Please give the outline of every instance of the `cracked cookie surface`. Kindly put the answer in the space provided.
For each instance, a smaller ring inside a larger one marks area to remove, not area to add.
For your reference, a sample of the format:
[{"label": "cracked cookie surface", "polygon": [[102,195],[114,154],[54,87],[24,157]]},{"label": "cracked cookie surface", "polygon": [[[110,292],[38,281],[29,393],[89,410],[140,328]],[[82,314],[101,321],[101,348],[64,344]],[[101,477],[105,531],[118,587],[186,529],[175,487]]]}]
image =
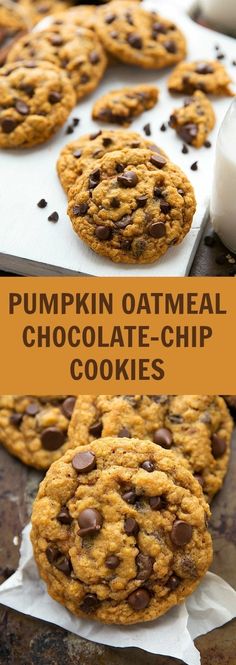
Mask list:
[{"label": "cracked cookie surface", "polygon": [[189,468],[196,476],[200,483],[206,496],[210,500],[221,487],[227,470],[229,459],[232,429],[232,420],[223,399],[218,396],[201,395],[155,396],[141,395],[123,396],[99,395],[80,395],[77,400],[70,426],[69,434],[74,445],[88,444],[93,438],[112,436],[146,438],[176,453],[180,462],[182,458],[186,459]]},{"label": "cracked cookie surface", "polygon": [[96,29],[101,38],[107,51],[116,58],[127,64],[139,65],[140,67],[157,69],[170,66],[180,61],[185,57],[186,51],[186,44],[184,36],[174,23],[160,16],[155,12],[148,12],[135,3],[130,3],[123,0],[115,0],[97,10],[97,18]]},{"label": "cracked cookie surface", "polygon": [[41,62],[23,61],[5,65],[0,71],[0,97],[1,101],[0,112],[0,148],[27,148],[46,141],[63,125],[75,104],[75,94],[70,81],[65,73],[54,65],[48,62]]},{"label": "cracked cookie surface", "polygon": [[170,246],[181,242],[190,228],[195,210],[195,199],[192,186],[182,171],[165,157],[148,149],[139,149],[133,150],[125,149],[104,155],[94,171],[90,167],[69,192],[69,200],[68,213],[76,233],[97,253],[106,256],[115,262],[128,263],[148,263],[153,262],[166,252]]},{"label": "cracked cookie surface", "polygon": [[162,615],[171,607],[183,601],[196,587],[208,568],[212,557],[211,537],[207,530],[206,521],[209,516],[209,507],[205,501],[199,484],[174,454],[147,441],[109,437],[69,451],[57,462],[52,465],[41,485],[33,507],[31,536],[35,557],[41,576],[47,584],[49,594],[79,617],[94,619],[106,623],[130,624],[154,619]]},{"label": "cracked cookie surface", "polygon": [[97,87],[104,73],[107,64],[107,60],[103,46],[94,32],[86,28],[71,25],[62,26],[53,25],[47,29],[32,33],[20,39],[11,50],[8,57],[8,62],[18,61],[24,59],[39,60],[37,59],[49,61],[63,69],[70,79],[76,93],[77,100],[78,100],[90,93]]},{"label": "cracked cookie surface", "polygon": [[0,443],[13,455],[19,458],[21,461],[30,466],[41,469],[47,469],[51,463],[60,457],[69,448],[68,433],[68,428],[75,402],[75,398],[71,396],[54,396],[2,395],[0,398]]},{"label": "cracked cookie surface", "polygon": [[229,87],[231,80],[224,66],[218,61],[197,61],[193,62],[181,62],[172,72],[168,80],[168,88],[170,92],[177,93],[185,93],[191,95],[194,91],[199,90],[207,94],[212,94],[218,96],[232,96],[233,94]]},{"label": "cracked cookie surface", "polygon": [[97,100],[94,105],[92,111],[92,117],[97,120],[103,122],[107,122],[126,125],[129,125],[133,118],[140,115],[145,111],[154,107],[157,102],[158,96],[158,91],[157,87],[149,84],[140,84],[140,85],[123,88],[108,92]]},{"label": "cracked cookie surface", "polygon": [[190,97],[186,98],[183,107],[174,110],[170,117],[169,123],[172,128],[175,129],[177,134],[184,142],[197,148],[200,148],[205,142],[209,133],[215,124],[215,114],[211,103],[204,93],[197,91]]}]

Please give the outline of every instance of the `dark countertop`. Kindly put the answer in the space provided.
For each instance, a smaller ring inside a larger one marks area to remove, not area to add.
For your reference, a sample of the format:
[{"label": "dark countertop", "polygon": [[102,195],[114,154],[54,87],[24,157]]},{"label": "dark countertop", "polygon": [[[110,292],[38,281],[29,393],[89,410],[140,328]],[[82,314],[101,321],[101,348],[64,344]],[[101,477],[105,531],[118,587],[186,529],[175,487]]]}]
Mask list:
[{"label": "dark countertop", "polygon": [[[0,665],[74,665],[124,665],[182,665],[182,661],[166,657],[152,655],[137,649],[119,649],[95,644],[78,637],[50,624],[27,617],[0,605]],[[0,583],[17,568],[19,547],[13,543],[13,538],[20,535],[22,529],[29,519],[32,503],[41,475],[37,472],[24,466],[0,447]],[[236,497],[235,488],[236,466],[236,429],[234,433],[231,461],[228,474],[223,488],[214,501],[212,507],[211,531],[214,538],[214,561],[211,569],[236,588]],[[236,620],[197,639],[196,645],[200,651],[203,665],[236,665]]]}]

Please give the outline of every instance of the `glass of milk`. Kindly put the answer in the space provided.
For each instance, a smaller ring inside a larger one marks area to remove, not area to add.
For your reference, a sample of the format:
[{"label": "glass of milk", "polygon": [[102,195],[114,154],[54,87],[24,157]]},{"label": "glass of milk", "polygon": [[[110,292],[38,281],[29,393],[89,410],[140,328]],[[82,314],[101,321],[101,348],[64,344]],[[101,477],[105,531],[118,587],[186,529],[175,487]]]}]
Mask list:
[{"label": "glass of milk", "polygon": [[228,33],[232,34],[236,34],[236,0],[199,0],[200,6],[205,17],[209,20],[212,25],[222,31],[230,32]]},{"label": "glass of milk", "polygon": [[224,119],[219,132],[217,141],[214,174],[213,187],[210,206],[210,214],[214,229],[227,248],[236,253],[236,99],[235,97]]}]

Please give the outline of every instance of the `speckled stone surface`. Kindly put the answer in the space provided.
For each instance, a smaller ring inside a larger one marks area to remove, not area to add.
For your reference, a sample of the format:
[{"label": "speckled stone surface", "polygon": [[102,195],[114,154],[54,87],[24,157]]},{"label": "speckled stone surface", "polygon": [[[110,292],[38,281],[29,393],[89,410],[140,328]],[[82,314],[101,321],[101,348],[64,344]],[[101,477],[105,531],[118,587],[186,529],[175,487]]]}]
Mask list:
[{"label": "speckled stone surface", "polygon": [[[167,657],[151,655],[136,649],[120,649],[93,644],[50,624],[24,616],[0,605],[0,665],[56,665],[60,662],[69,665],[132,665],[182,665],[182,661]],[[17,539],[30,514],[32,500],[37,490],[38,483],[42,477],[40,473],[28,469],[15,459],[9,456],[4,449],[0,447],[0,582],[16,568],[18,561],[18,550]],[[211,569],[236,588],[236,573],[235,566],[236,544],[236,494],[234,489],[236,470],[236,430],[233,440],[231,463],[223,489],[212,503],[211,531],[214,538],[214,561]],[[236,665],[236,620],[196,640],[196,645],[201,653],[202,665]]]}]

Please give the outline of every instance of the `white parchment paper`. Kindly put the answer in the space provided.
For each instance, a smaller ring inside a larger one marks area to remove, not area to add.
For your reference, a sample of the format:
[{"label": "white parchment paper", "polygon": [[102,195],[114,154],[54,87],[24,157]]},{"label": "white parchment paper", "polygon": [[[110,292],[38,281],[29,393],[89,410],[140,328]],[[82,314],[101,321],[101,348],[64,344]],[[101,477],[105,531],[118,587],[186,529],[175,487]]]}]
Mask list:
[{"label": "white parchment paper", "polygon": [[15,573],[0,586],[0,603],[33,617],[48,621],[91,641],[117,647],[137,647],[151,653],[170,656],[181,659],[189,665],[201,665],[200,655],[193,642],[196,637],[224,624],[236,616],[236,592],[221,578],[211,573],[207,574],[197,590],[185,603],[169,611],[166,615],[155,621],[134,626],[108,626],[88,620],[81,620],[74,616],[65,608],[50,598],[47,593],[45,584],[40,580],[33,557],[32,548],[29,536],[31,525],[27,525],[22,533],[22,538],[19,567]]}]

